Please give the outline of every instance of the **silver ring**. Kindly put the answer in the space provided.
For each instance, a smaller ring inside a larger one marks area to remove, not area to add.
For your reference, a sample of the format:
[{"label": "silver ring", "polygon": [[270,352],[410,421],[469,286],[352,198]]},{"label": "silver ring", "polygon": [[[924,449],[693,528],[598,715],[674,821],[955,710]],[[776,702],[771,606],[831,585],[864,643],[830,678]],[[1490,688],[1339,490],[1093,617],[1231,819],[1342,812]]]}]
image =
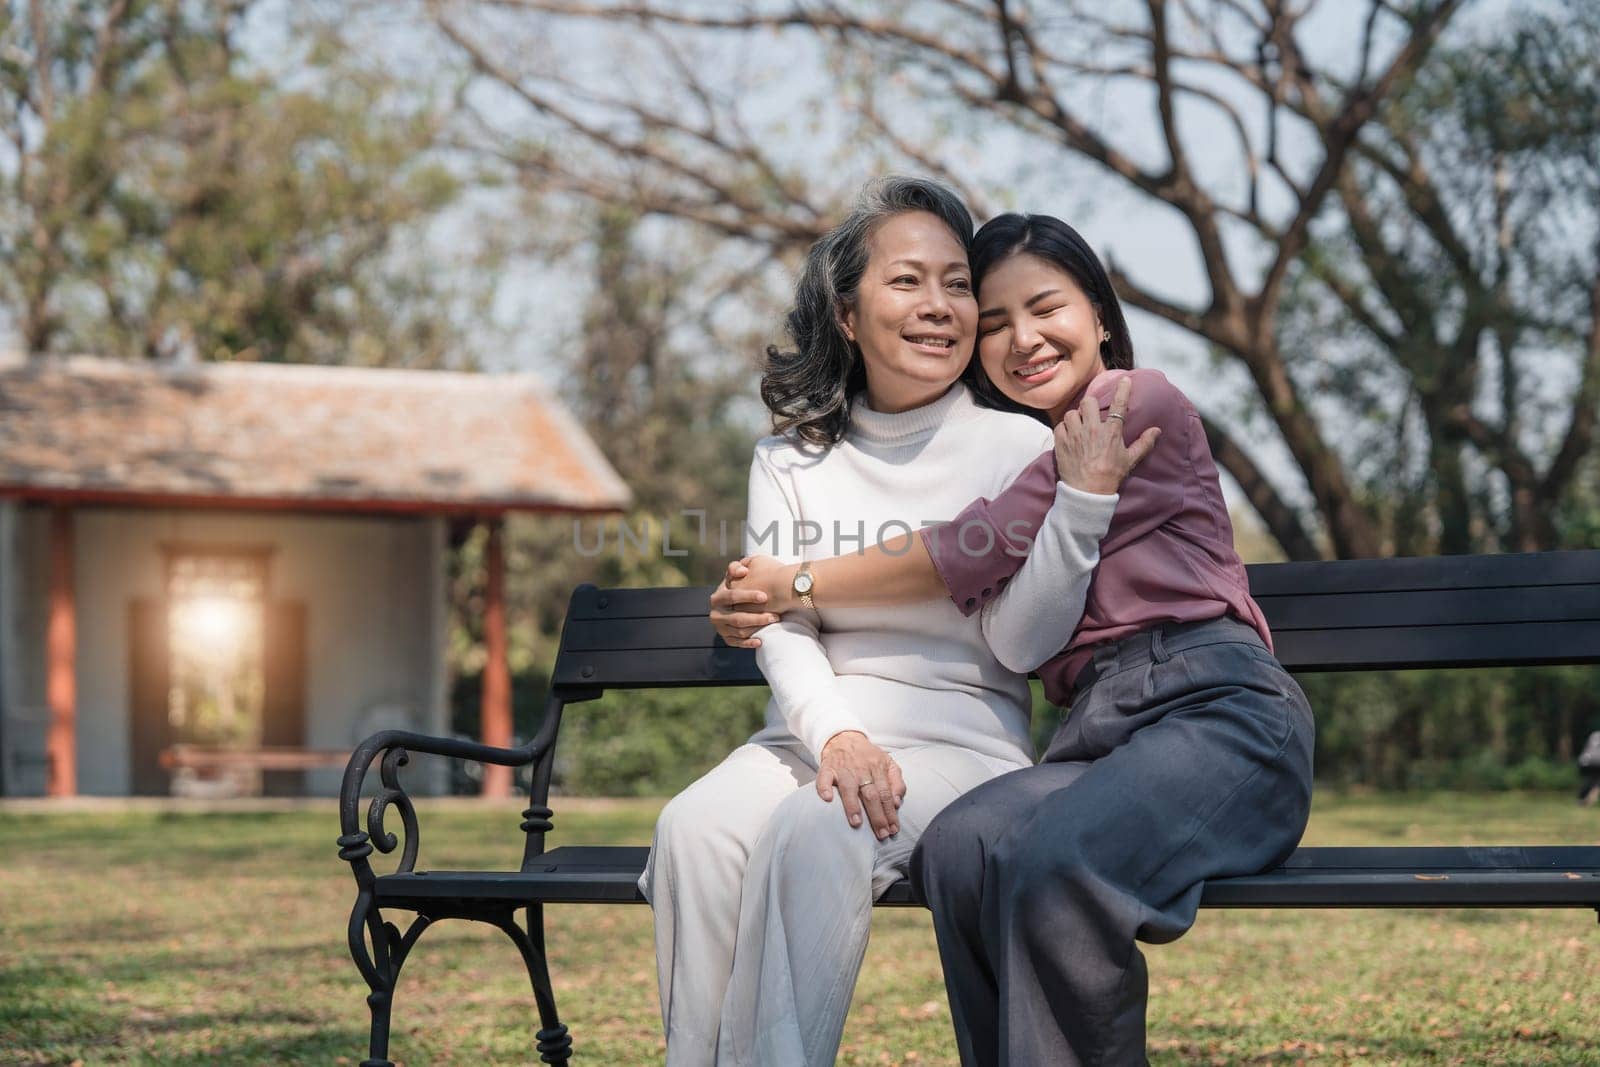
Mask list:
[{"label": "silver ring", "polygon": [[1116,419],[1120,421],[1125,421],[1125,417],[1123,414],[1114,412],[1107,412],[1107,419]]},{"label": "silver ring", "polygon": [[873,784],[873,780],[869,778],[861,780],[858,784],[858,788],[869,786]]}]

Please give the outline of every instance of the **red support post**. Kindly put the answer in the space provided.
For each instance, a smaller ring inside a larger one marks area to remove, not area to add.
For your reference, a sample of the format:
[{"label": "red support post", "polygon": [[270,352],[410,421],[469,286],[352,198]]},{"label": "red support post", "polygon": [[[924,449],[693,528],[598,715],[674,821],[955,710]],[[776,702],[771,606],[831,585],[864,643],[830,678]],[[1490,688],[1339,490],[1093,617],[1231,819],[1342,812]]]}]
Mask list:
[{"label": "red support post", "polygon": [[52,797],[71,797],[77,794],[76,759],[76,693],[75,680],[76,634],[73,569],[73,515],[68,507],[58,506],[51,510],[49,527],[50,557],[49,602],[46,641],[46,694],[50,715],[47,737],[47,794]]},{"label": "red support post", "polygon": [[[487,522],[488,536],[486,550],[486,593],[483,625],[486,657],[482,689],[481,718],[482,740],[485,745],[509,747],[512,740],[512,722],[505,605],[505,568],[502,517],[494,517]],[[511,768],[499,765],[485,765],[482,796],[502,798],[511,795],[512,775]]]}]

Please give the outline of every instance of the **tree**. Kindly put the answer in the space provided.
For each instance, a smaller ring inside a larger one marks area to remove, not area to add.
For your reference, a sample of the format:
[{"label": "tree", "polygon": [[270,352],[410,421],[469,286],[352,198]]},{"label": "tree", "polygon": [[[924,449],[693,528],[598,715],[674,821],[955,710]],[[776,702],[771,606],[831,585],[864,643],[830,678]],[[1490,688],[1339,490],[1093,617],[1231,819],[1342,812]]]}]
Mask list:
[{"label": "tree", "polygon": [[1323,367],[1346,378],[1336,389],[1372,398],[1366,434],[1357,429],[1372,507],[1388,516],[1389,539],[1400,553],[1496,548],[1527,550],[1584,544],[1559,531],[1563,513],[1578,502],[1582,458],[1592,454],[1600,385],[1600,235],[1592,213],[1600,193],[1600,17],[1591,5],[1571,3],[1474,34],[1436,53],[1356,146],[1354,164],[1339,178],[1340,228],[1328,227],[1302,260],[1284,324],[1290,351],[1326,350],[1317,337],[1340,336],[1343,363]]},{"label": "tree", "polygon": [[[609,207],[580,217],[590,283],[577,338],[554,351],[564,401],[634,493],[632,509],[618,519],[530,519],[516,524],[513,541],[513,569],[524,576],[518,599],[539,607],[538,630],[554,642],[572,585],[586,580],[601,585],[676,585],[716,581],[728,557],[741,551],[743,504],[748,471],[750,428],[738,405],[755,378],[755,339],[714,329],[704,318],[704,300],[693,255],[686,264],[668,262],[631,213]],[[697,359],[694,347],[709,338],[746,358]]]},{"label": "tree", "polygon": [[[754,377],[755,339],[710,324],[697,259],[682,242],[671,245],[672,259],[662,256],[662,241],[629,212],[608,208],[581,213],[571,231],[546,234],[545,246],[577,245],[589,282],[578,336],[551,346],[563,399],[634,493],[633,507],[621,518],[515,517],[507,525],[511,647],[517,731],[529,737],[541,710],[568,600],[575,585],[645,586],[713,583],[740,547],[751,428],[737,407]],[[760,722],[766,695],[763,691],[720,689],[612,693],[567,720],[556,782],[564,791],[613,795],[673,792],[683,787],[750,735]],[[453,627],[451,657],[457,680],[453,698],[455,728],[475,733],[483,657],[478,636],[482,535],[462,528],[452,574],[452,601],[460,606]],[[703,360],[696,348],[710,339],[753,358]]]},{"label": "tree", "polygon": [[[1539,112],[1566,125],[1499,154],[1482,152],[1485,116],[1534,105],[1557,76],[1570,102],[1592,89],[1596,59],[1574,40],[1557,55],[1561,22],[1513,13],[1482,31],[1459,23],[1459,0],[1372,1],[1361,8],[1279,0],[1151,0],[1118,4],[934,1],[900,5],[745,3],[717,8],[653,0],[605,4],[568,0],[427,1],[427,15],[484,81],[520,100],[530,125],[514,139],[478,126],[532,184],[689,223],[789,258],[831,223],[850,184],[887,162],[945,177],[983,212],[1028,173],[1096,174],[1151,208],[1174,209],[1193,245],[1207,291],[1197,300],[1178,299],[1113,264],[1117,288],[1131,305],[1198,338],[1251,382],[1253,407],[1294,462],[1299,482],[1277,476],[1231,417],[1206,420],[1214,450],[1290,557],[1360,556],[1431,547],[1455,552],[1471,545],[1551,546],[1556,532],[1537,517],[1569,490],[1574,460],[1592,448],[1593,359],[1584,362],[1572,400],[1550,413],[1566,436],[1544,454],[1520,436],[1519,405],[1501,415],[1472,387],[1485,377],[1459,360],[1503,339],[1519,346],[1517,364],[1542,343],[1565,337],[1558,356],[1593,349],[1592,257],[1585,248],[1562,283],[1562,322],[1477,314],[1476,298],[1532,282],[1481,253],[1451,259],[1450,235],[1477,226],[1478,193],[1494,186],[1494,167],[1576,165],[1585,136],[1592,145],[1600,111],[1548,105]],[[1399,508],[1375,472],[1369,436],[1350,427],[1397,421],[1403,409],[1414,504]],[[775,109],[768,71],[740,58],[760,54],[803,69],[811,56],[824,71],[805,99]],[[1375,421],[1366,391],[1346,387],[1371,363],[1397,400]],[[1097,92],[1116,84],[1144,102],[1136,114],[1096,115]],[[565,41],[608,31],[608,64],[585,68]],[[1396,277],[1415,283],[1392,294],[1424,309],[1408,318],[1380,307]],[[952,131],[997,147],[987,166],[961,151]],[[1320,37],[1343,16],[1351,47],[1332,57]],[[1511,229],[1522,263],[1536,258],[1533,230]],[[1524,43],[1486,50],[1478,41],[1511,35]],[[1450,267],[1443,279],[1424,261],[1430,256]]]},{"label": "tree", "polygon": [[486,298],[486,292],[403,252],[457,197],[462,184],[437,157],[438,121],[427,110],[400,106],[395,84],[353,67],[336,38],[307,22],[303,64],[278,77],[249,63],[238,40],[255,0],[197,3],[180,0],[31,0],[7,5],[1,18],[0,117],[11,143],[0,165],[0,298],[27,352],[78,350],[113,355],[436,365],[467,362],[460,313]]}]

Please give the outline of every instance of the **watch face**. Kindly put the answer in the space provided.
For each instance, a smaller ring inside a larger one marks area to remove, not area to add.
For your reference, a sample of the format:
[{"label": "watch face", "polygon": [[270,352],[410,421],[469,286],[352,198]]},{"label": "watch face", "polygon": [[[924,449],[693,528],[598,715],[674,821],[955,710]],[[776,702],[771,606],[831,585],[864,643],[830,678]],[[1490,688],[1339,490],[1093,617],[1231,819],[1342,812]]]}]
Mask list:
[{"label": "watch face", "polygon": [[803,595],[811,591],[813,584],[813,577],[809,574],[803,573],[796,576],[794,583],[794,588],[796,592]]}]

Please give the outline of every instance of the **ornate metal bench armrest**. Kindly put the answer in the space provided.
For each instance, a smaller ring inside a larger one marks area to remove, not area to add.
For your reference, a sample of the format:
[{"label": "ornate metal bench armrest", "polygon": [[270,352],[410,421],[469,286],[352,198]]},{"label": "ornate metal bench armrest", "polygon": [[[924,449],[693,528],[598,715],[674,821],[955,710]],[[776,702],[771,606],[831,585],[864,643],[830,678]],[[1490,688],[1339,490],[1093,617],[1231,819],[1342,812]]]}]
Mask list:
[{"label": "ornate metal bench armrest", "polygon": [[[399,781],[399,770],[408,764],[412,752],[416,752],[516,767],[536,761],[547,751],[555,739],[543,730],[529,744],[516,748],[501,748],[455,738],[430,736],[406,731],[390,730],[371,735],[354,750],[346,768],[340,795],[340,858],[351,863],[359,885],[366,886],[373,876],[367,858],[374,848],[387,855],[399,844],[395,834],[384,830],[384,816],[391,804],[399,811],[403,825],[404,849],[395,873],[405,873],[414,870],[419,840],[415,806]],[[366,830],[360,827],[361,790],[372,761],[381,754],[380,775],[383,788],[373,796],[367,809]]]}]

